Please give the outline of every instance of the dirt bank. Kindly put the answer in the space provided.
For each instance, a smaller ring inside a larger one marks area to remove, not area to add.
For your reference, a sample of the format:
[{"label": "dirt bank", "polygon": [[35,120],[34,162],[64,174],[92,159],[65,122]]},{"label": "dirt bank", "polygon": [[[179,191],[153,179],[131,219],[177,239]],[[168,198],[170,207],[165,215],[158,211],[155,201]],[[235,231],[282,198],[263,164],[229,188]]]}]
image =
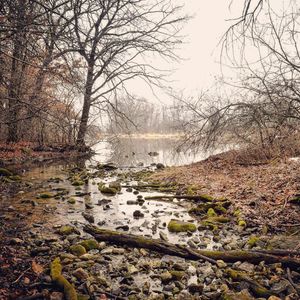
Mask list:
[{"label": "dirt bank", "polygon": [[225,197],[233,201],[236,207],[241,209],[245,215],[257,224],[268,223],[269,226],[278,229],[295,228],[297,224],[300,226],[300,206],[288,202],[300,192],[300,177],[299,173],[300,159],[292,158],[278,159],[260,162],[245,163],[238,159],[239,153],[236,151],[229,152],[209,157],[208,159],[186,166],[167,168],[153,175],[152,179],[170,182],[176,182],[184,188],[198,194],[201,193],[210,195],[214,197]]}]

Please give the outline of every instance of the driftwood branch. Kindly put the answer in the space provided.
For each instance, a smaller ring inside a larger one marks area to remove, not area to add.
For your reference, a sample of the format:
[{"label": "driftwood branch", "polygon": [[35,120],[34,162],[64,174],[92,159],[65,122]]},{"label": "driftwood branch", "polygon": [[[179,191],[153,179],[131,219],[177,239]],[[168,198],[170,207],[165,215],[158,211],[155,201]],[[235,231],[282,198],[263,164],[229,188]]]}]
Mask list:
[{"label": "driftwood branch", "polygon": [[226,262],[247,261],[253,263],[257,263],[264,261],[267,263],[275,263],[280,262],[287,267],[294,268],[300,267],[300,259],[287,256],[278,256],[273,254],[261,253],[257,252],[240,250],[226,251],[195,250],[190,249],[190,248],[173,244],[157,239],[152,239],[140,236],[104,229],[91,225],[84,226],[84,231],[90,234],[100,241],[105,241],[124,246],[148,249],[160,253],[171,255],[193,260],[206,260],[212,262],[216,260],[222,260]]}]

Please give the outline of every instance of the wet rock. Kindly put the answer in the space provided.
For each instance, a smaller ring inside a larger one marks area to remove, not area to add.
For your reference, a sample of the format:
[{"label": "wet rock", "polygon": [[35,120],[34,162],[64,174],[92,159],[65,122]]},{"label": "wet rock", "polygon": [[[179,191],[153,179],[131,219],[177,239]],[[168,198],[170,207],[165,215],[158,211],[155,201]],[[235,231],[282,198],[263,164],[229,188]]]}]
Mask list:
[{"label": "wet rock", "polygon": [[247,262],[245,262],[241,263],[238,267],[238,269],[249,273],[253,272],[255,269],[255,265],[252,264]]},{"label": "wet rock", "polygon": [[128,200],[127,203],[127,205],[137,205],[140,203],[138,201],[130,200]]},{"label": "wet rock", "polygon": [[70,235],[74,233],[80,235],[80,234],[79,230],[72,226],[68,225],[65,225],[61,227],[58,231],[58,232],[60,235],[65,236]]},{"label": "wet rock", "polygon": [[85,206],[86,209],[93,209],[94,207],[92,204],[86,203]]},{"label": "wet rock", "polygon": [[90,214],[83,212],[82,215],[89,223],[94,223],[95,221],[94,216]]},{"label": "wet rock", "polygon": [[98,249],[99,245],[97,241],[93,239],[87,239],[89,240],[85,240],[80,243],[86,250],[87,251],[93,250],[94,249]]},{"label": "wet rock", "polygon": [[10,244],[13,245],[20,245],[24,243],[24,241],[22,239],[18,238],[13,238],[10,240]]},{"label": "wet rock", "polygon": [[140,192],[136,190],[132,193],[135,195],[138,195],[139,193]]},{"label": "wet rock", "polygon": [[98,205],[104,205],[108,204],[112,202],[112,200],[108,199],[100,199],[102,200],[98,200]]},{"label": "wet rock", "polygon": [[116,230],[120,230],[129,231],[129,226],[127,225],[119,225],[121,226],[117,226],[116,229]]},{"label": "wet rock", "polygon": [[169,239],[168,238],[166,234],[161,231],[159,233],[160,238],[164,241],[168,242]]},{"label": "wet rock", "polygon": [[222,260],[217,260],[216,262],[218,267],[221,268],[226,268],[227,266],[227,264]]},{"label": "wet rock", "polygon": [[50,300],[63,300],[64,298],[64,294],[60,292],[52,292],[50,295]]},{"label": "wet rock", "polygon": [[78,279],[83,281],[84,280],[88,278],[89,276],[89,275],[83,268],[79,268],[77,269],[72,273],[74,277],[75,276]]},{"label": "wet rock", "polygon": [[197,230],[195,224],[189,222],[185,222],[178,220],[173,219],[169,222],[168,226],[168,230],[171,232],[193,232]]},{"label": "wet rock", "polygon": [[201,294],[203,291],[204,286],[201,284],[190,284],[188,287],[189,292],[193,294],[197,293]]},{"label": "wet rock", "polygon": [[166,283],[172,280],[172,274],[168,271],[165,272],[161,274],[160,273],[160,278],[163,283]]},{"label": "wet rock", "polygon": [[137,219],[139,218],[143,218],[144,216],[144,215],[141,211],[137,210],[133,212],[133,217]]},{"label": "wet rock", "polygon": [[161,163],[157,163],[156,166],[157,169],[160,170],[164,169],[166,167]]},{"label": "wet rock", "polygon": [[72,245],[70,248],[70,252],[75,255],[78,256],[80,256],[86,253],[86,249],[81,245],[77,244],[79,245]]}]

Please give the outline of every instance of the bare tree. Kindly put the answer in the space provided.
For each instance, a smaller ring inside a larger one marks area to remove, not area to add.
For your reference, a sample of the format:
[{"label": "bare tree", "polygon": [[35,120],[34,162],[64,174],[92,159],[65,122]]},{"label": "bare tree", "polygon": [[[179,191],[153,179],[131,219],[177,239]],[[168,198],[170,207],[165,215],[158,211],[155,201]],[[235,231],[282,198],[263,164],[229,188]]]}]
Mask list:
[{"label": "bare tree", "polygon": [[112,107],[112,99],[116,99],[118,93],[121,89],[123,94],[127,92],[126,82],[138,77],[150,84],[159,85],[164,74],[147,62],[147,58],[156,55],[171,60],[178,59],[173,50],[180,42],[178,34],[182,25],[188,18],[181,15],[181,6],[173,5],[171,0],[96,0],[75,0],[74,13],[75,19],[74,24],[75,38],[74,42],[87,67],[84,91],[82,115],[76,144],[81,147],[85,144],[84,140],[87,129],[91,107],[108,105]]}]

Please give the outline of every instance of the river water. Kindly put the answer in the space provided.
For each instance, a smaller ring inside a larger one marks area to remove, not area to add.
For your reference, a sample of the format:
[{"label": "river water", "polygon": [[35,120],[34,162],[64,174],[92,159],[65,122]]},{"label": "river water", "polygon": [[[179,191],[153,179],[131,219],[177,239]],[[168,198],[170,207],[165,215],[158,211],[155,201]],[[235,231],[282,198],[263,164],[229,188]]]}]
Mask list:
[{"label": "river water", "polygon": [[[159,163],[169,166],[188,164],[205,158],[213,153],[205,153],[179,152],[175,150],[177,139],[165,137],[162,138],[125,138],[118,140],[104,140],[93,147],[96,153],[90,160],[70,164],[69,162],[52,165],[42,165],[38,167],[32,168],[24,173],[23,179],[28,180],[38,187],[28,192],[20,193],[14,198],[10,200],[10,205],[21,213],[26,211],[26,205],[30,210],[26,217],[27,222],[30,227],[38,228],[45,233],[45,228],[49,228],[49,232],[54,228],[64,224],[75,224],[81,226],[88,223],[83,214],[93,215],[94,223],[104,228],[116,230],[121,226],[128,226],[130,233],[144,235],[155,238],[163,234],[173,243],[186,243],[188,238],[186,234],[177,234],[169,233],[166,226],[171,219],[193,222],[197,225],[197,221],[188,214],[190,204],[183,201],[146,201],[141,205],[127,203],[137,200],[137,195],[123,188],[116,196],[109,196],[100,192],[97,183],[102,182],[108,184],[120,178],[120,173],[155,169],[154,164]],[[84,185],[76,189],[69,179],[69,169],[77,165],[86,166],[92,173],[96,164],[114,162],[120,168],[113,175],[109,174],[104,178],[94,178]],[[56,199],[38,199],[38,194],[46,192],[54,193],[61,188],[68,190],[67,195]],[[193,238],[204,239],[208,248],[219,247],[212,240],[205,230],[194,234]],[[138,194],[143,197],[161,195],[169,195],[160,192],[148,190]],[[127,179],[122,185],[132,185],[137,184],[133,179]],[[142,218],[134,218],[133,213],[138,210],[143,214]],[[78,189],[87,196],[81,197],[76,196]],[[69,203],[69,198],[74,198],[76,203]],[[30,201],[34,201],[35,207],[31,209]],[[50,178],[60,178],[59,182],[55,182]]]}]

